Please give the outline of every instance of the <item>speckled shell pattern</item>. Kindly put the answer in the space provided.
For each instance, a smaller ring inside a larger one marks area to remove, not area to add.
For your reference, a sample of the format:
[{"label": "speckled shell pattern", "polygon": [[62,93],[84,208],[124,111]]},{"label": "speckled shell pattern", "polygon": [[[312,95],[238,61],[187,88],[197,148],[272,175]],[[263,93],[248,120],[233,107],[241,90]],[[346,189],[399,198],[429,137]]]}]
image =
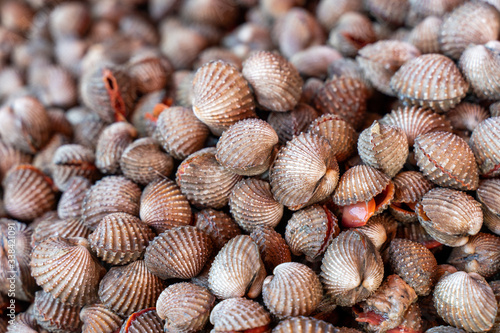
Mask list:
[{"label": "speckled shell pattern", "polygon": [[500,175],[500,117],[492,117],[485,120],[477,125],[472,134],[469,143],[478,164],[480,173],[485,177],[496,177]]},{"label": "speckled shell pattern", "polygon": [[[282,321],[273,329],[272,333],[286,333],[290,332],[299,333],[314,333],[312,332],[321,333],[352,333],[348,331],[340,330],[331,324],[321,320],[311,317],[307,317],[299,316],[297,317],[291,317],[286,319]],[[355,329],[353,332],[358,332]]]},{"label": "speckled shell pattern", "polygon": [[64,238],[71,237],[80,237],[87,238],[92,231],[82,224],[81,220],[76,218],[61,219],[57,218],[49,218],[36,224],[31,240],[32,246],[35,246],[54,235],[57,235]]},{"label": "speckled shell pattern", "polygon": [[439,37],[439,33],[442,22],[442,18],[435,16],[428,16],[423,20],[419,23],[412,29],[407,37],[407,41],[412,44],[420,50],[422,54],[429,53],[440,53]]},{"label": "speckled shell pattern", "polygon": [[79,306],[73,306],[62,302],[57,298],[52,297],[51,294],[41,291],[37,291],[35,297],[33,313],[37,323],[40,327],[49,331],[61,332],[77,332],[81,330],[82,322],[80,319],[79,314],[81,307]]},{"label": "speckled shell pattern", "polygon": [[127,318],[125,319],[119,332],[120,333],[140,333],[157,332],[161,332],[163,323],[161,319],[158,315],[154,307],[144,309],[136,312],[132,314]]},{"label": "speckled shell pattern", "polygon": [[80,318],[83,323],[82,332],[85,333],[112,333],[119,329],[122,325],[123,319],[112,311],[107,308],[101,303],[95,303],[97,304],[88,305],[82,308],[80,312]]},{"label": "speckled shell pattern", "polygon": [[210,321],[214,326],[213,332],[243,331],[253,329],[264,328],[261,332],[266,333],[270,332],[270,329],[265,329],[271,322],[270,314],[257,302],[245,298],[235,297],[222,301],[215,306],[210,315]]}]

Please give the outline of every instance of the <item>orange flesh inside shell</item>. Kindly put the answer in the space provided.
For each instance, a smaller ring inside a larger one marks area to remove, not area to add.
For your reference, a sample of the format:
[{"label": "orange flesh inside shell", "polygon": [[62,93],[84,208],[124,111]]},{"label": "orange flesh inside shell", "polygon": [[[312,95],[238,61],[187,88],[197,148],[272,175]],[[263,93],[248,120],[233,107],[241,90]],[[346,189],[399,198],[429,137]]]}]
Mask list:
[{"label": "orange flesh inside shell", "polygon": [[402,202],[398,203],[391,203],[391,206],[394,210],[402,212],[408,214],[414,214],[415,212],[415,210],[416,202]]},{"label": "orange flesh inside shell", "polygon": [[[359,312],[355,310],[357,317],[355,320],[359,322],[365,322],[372,325],[377,326],[378,326],[387,319],[382,316],[372,311],[364,312]],[[402,326],[399,326],[395,328],[387,331],[387,333],[420,333],[420,331],[413,330],[413,329]]]}]

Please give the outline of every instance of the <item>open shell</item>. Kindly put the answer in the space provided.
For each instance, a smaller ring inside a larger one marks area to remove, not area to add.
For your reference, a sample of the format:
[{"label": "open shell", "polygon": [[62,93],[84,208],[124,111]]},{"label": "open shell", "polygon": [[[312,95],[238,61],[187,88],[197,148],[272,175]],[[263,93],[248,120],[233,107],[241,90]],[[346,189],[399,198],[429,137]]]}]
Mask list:
[{"label": "open shell", "polygon": [[210,315],[210,321],[214,326],[213,332],[218,333],[216,332],[244,331],[254,329],[264,333],[270,332],[270,328],[267,327],[271,322],[271,318],[269,314],[259,303],[245,298],[238,297],[225,300],[215,306]]},{"label": "open shell", "polygon": [[268,272],[272,272],[277,265],[287,262],[291,262],[291,253],[289,247],[281,235],[272,228],[268,226],[261,226],[254,229],[250,235],[254,242],[258,245],[261,258]]},{"label": "open shell", "polygon": [[113,333],[120,328],[123,321],[123,319],[112,311],[108,309],[101,303],[95,303],[97,304],[88,305],[82,308],[80,312],[80,316],[82,323],[83,321],[82,333]]},{"label": "open shell", "polygon": [[470,146],[475,156],[482,176],[489,177],[496,177],[500,175],[500,117],[492,117],[494,118],[489,118],[478,124],[478,125],[471,135]]},{"label": "open shell", "polygon": [[500,235],[500,179],[489,179],[481,182],[479,187],[477,190],[477,196],[478,200],[482,203],[482,207],[484,219],[484,223],[494,234]]}]

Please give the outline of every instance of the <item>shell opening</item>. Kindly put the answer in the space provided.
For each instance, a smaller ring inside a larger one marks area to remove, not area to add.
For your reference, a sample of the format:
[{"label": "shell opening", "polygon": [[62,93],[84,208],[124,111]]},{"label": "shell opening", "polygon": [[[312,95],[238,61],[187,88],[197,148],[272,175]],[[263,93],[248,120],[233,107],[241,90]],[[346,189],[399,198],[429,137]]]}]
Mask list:
[{"label": "shell opening", "polygon": [[376,204],[375,211],[378,211],[381,207],[385,205],[393,198],[395,191],[395,187],[393,183],[394,182],[389,182],[389,183],[383,191],[375,196],[374,199]]},{"label": "shell opening", "polygon": [[395,202],[391,203],[391,208],[395,210],[396,211],[406,214],[415,214],[416,202],[402,202],[394,203]]},{"label": "shell opening", "polygon": [[113,74],[109,69],[103,69],[103,81],[111,103],[112,107],[115,112],[115,121],[119,122],[126,120],[126,115],[125,104],[121,95],[116,79]]}]

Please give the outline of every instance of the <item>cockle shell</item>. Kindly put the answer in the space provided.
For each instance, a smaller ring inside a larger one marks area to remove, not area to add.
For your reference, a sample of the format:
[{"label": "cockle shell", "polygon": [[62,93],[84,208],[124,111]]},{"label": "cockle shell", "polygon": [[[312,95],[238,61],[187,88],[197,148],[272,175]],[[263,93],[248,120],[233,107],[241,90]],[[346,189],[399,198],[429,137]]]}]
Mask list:
[{"label": "cockle shell", "polygon": [[251,298],[255,298],[260,294],[262,287],[262,283],[266,274],[265,268],[260,256],[258,247],[248,235],[238,235],[232,239],[219,251],[212,264],[209,273],[209,288],[214,295],[221,299],[247,296]]},{"label": "cockle shell", "polygon": [[399,26],[403,25],[406,16],[410,6],[409,2],[407,1],[400,2],[396,0],[369,0],[365,2],[365,8],[380,22],[395,26]]},{"label": "cockle shell", "polygon": [[412,10],[413,10],[418,14],[425,17],[426,16],[433,15],[438,16],[442,16],[448,12],[452,11],[454,8],[458,6],[464,2],[464,0],[409,0],[410,5]]},{"label": "cockle shell", "polygon": [[359,0],[320,0],[316,9],[316,16],[318,20],[323,26],[326,31],[330,31],[337,23],[340,17],[345,13],[353,11],[362,11],[363,7],[363,1]]},{"label": "cockle shell", "polygon": [[496,301],[494,293],[483,277],[475,273],[468,273],[460,271],[444,277],[437,284],[434,291],[434,304],[439,314],[445,321],[454,326],[472,332],[481,332],[488,331],[493,326],[497,312],[498,305]]},{"label": "cockle shell", "polygon": [[62,195],[59,201],[57,206],[57,210],[59,217],[63,219],[70,218],[80,218],[82,213],[82,207],[83,201],[86,195],[87,190],[92,186],[91,182],[87,178],[76,176],[70,179],[67,184],[67,189]]},{"label": "cockle shell", "polygon": [[95,114],[86,108],[82,107],[79,107],[68,110],[67,115],[68,119],[72,125],[74,133],[74,143],[79,144],[92,149],[95,149],[101,131],[106,127],[106,123],[102,120]]},{"label": "cockle shell", "polygon": [[434,253],[442,249],[443,245],[439,242],[429,235],[422,225],[418,222],[411,223],[399,224],[397,230],[397,237],[402,238],[423,244],[427,248],[431,250]]},{"label": "cockle shell", "polygon": [[43,291],[37,291],[35,297],[33,313],[35,318],[39,326],[50,332],[63,332],[76,333],[81,331],[82,323],[80,319],[79,314],[81,307],[76,305],[74,306],[64,303],[59,299],[54,297],[50,294]]},{"label": "cockle shell", "polygon": [[90,245],[86,239],[81,237],[65,238],[55,236],[47,239],[40,243],[33,249],[31,262],[32,274],[38,285],[42,287],[45,292],[49,292],[52,296],[60,299],[63,303],[81,306],[91,303],[97,299],[97,291],[99,282],[106,271],[99,263],[97,259],[90,253]]},{"label": "cockle shell", "polygon": [[266,121],[273,127],[279,138],[279,142],[283,144],[291,140],[295,136],[301,135],[299,134],[305,131],[309,125],[318,115],[317,111],[314,108],[307,104],[302,103],[298,103],[296,107],[292,110],[287,112],[271,112]]},{"label": "cockle shell", "polygon": [[161,55],[155,50],[147,48],[143,48],[132,55],[127,64],[128,73],[135,84],[139,92],[145,94],[160,90],[164,88],[170,80],[170,77],[173,71],[172,66],[166,57]]},{"label": "cockle shell", "polygon": [[0,141],[0,180],[2,180],[9,170],[13,167],[20,164],[31,164],[32,156],[10,145]]},{"label": "cockle shell", "polygon": [[415,210],[421,224],[425,229],[435,240],[448,246],[455,247],[461,246],[467,243],[469,237],[478,233],[482,226],[483,216],[480,204],[464,192],[446,188],[434,188],[425,194],[422,199],[417,205]]},{"label": "cockle shell", "polygon": [[322,299],[323,293],[323,289],[319,278],[312,269],[303,264],[292,262],[287,263],[283,263],[275,267],[273,271],[273,275],[266,277],[263,284],[262,291],[264,303],[271,313],[279,317],[307,315],[311,314],[316,308]]},{"label": "cockle shell", "polygon": [[110,125],[103,130],[100,134],[95,153],[95,165],[102,173],[114,174],[119,171],[120,164],[119,164],[121,155],[127,146],[138,136],[138,132],[131,124],[124,122],[118,122]]},{"label": "cockle shell", "polygon": [[49,25],[50,32],[53,38],[57,39],[72,38],[82,38],[88,30],[91,22],[90,15],[90,11],[88,7],[85,3],[77,3],[60,3],[50,12]]},{"label": "cockle shell", "polygon": [[33,66],[29,76],[29,83],[38,99],[46,106],[57,106],[67,108],[73,106],[77,100],[77,87],[74,79],[71,73],[67,69],[60,66],[61,65],[44,64],[39,65],[31,65]]},{"label": "cockle shell", "polygon": [[332,79],[343,76],[350,77],[356,79],[364,84],[366,90],[367,98],[373,96],[373,88],[370,82],[366,77],[363,72],[359,64],[355,59],[347,58],[342,58],[333,61],[329,64],[328,69],[328,78]]},{"label": "cockle shell", "polygon": [[[329,64],[334,61],[339,59],[343,59],[340,53],[333,48],[325,45],[315,45],[294,54],[290,59],[291,64],[295,66],[301,75],[308,77],[312,77],[323,78],[327,76],[328,68]],[[303,95],[305,90],[303,86]]]},{"label": "cockle shell", "polygon": [[332,29],[330,31],[328,42],[331,45],[346,57],[351,57],[356,55],[361,48],[368,44],[376,42],[377,38],[372,23],[367,16],[359,12],[345,12],[339,19],[336,26]]},{"label": "cockle shell", "polygon": [[212,242],[209,236],[202,231],[192,226],[183,226],[165,231],[152,240],[146,249],[144,260],[149,271],[164,280],[173,278],[182,279],[189,279],[198,275],[201,271],[212,253]]},{"label": "cockle shell", "polygon": [[221,47],[211,47],[202,51],[198,56],[198,58],[194,64],[192,68],[198,68],[209,62],[221,60],[232,65],[240,72],[242,68],[242,59],[234,52],[225,48]]},{"label": "cockle shell", "polygon": [[154,307],[151,307],[135,312],[125,319],[119,332],[120,333],[139,333],[158,332],[162,332],[163,326],[162,328],[163,323],[161,319],[158,315]]},{"label": "cockle shell", "polygon": [[182,282],[180,283],[172,284],[161,293],[156,303],[156,307],[158,315],[161,319],[165,320],[164,332],[180,332],[184,333],[195,332],[203,328],[209,319],[210,312],[215,303],[216,298],[205,288],[192,283]]},{"label": "cockle shell", "polygon": [[131,122],[139,133],[139,137],[152,136],[158,140],[158,138],[155,134],[158,118],[159,118],[158,113],[164,109],[154,109],[159,104],[168,103],[171,101],[168,96],[166,90],[159,90],[143,96],[138,100],[133,112],[131,119]]},{"label": "cockle shell", "polygon": [[384,270],[382,260],[379,254],[369,239],[363,234],[354,230],[343,231],[338,237],[336,237],[328,248],[323,259],[321,269],[321,276],[326,295],[332,298],[336,304],[343,306],[351,306],[368,298],[379,287],[383,280]]},{"label": "cockle shell", "polygon": [[212,332],[216,333],[220,332],[220,333],[233,331],[238,332],[243,332],[247,330],[254,330],[265,333],[269,333],[271,320],[270,314],[257,302],[245,298],[237,297],[224,300],[215,306],[210,315],[210,321],[214,326]]},{"label": "cockle shell", "polygon": [[[477,189],[479,180],[479,174],[476,162],[473,152],[467,143],[461,138],[454,134],[446,132],[432,132],[418,136],[415,140],[414,148],[416,160],[421,172],[430,180],[437,185],[449,187],[462,190],[473,190]],[[459,159],[452,157],[460,155]]]},{"label": "cockle shell", "polygon": [[442,22],[442,18],[435,16],[428,16],[414,27],[410,32],[407,38],[407,41],[412,44],[420,50],[422,54],[431,53],[440,53],[439,37],[439,33]]},{"label": "cockle shell", "polygon": [[500,179],[488,179],[482,181],[477,191],[477,199],[481,202],[484,220],[484,225],[495,234],[500,235]]},{"label": "cockle shell", "polygon": [[68,183],[71,178],[75,176],[82,176],[92,181],[96,179],[98,174],[98,171],[94,163],[95,161],[95,156],[92,149],[76,144],[66,144],[57,148],[52,160],[52,175],[55,184],[61,191],[65,191],[68,187]]},{"label": "cockle shell", "polygon": [[215,252],[218,252],[229,240],[242,233],[236,222],[227,214],[222,211],[219,211],[209,208],[196,213],[194,217],[194,225],[199,229],[208,235],[209,235],[212,241]]},{"label": "cockle shell", "polygon": [[142,41],[148,44],[157,45],[158,41],[157,30],[153,23],[148,20],[144,17],[131,12],[130,14],[119,17],[119,30],[126,36],[133,39],[137,39]]},{"label": "cockle shell", "polygon": [[91,231],[82,223],[80,219],[76,218],[61,219],[57,218],[49,218],[42,221],[35,226],[33,226],[34,229],[31,242],[32,246],[36,246],[43,241],[53,236],[59,236],[63,238],[74,237],[81,237],[86,238],[90,235]]},{"label": "cockle shell", "polygon": [[478,125],[490,116],[487,110],[478,104],[463,102],[454,108],[448,112],[447,112],[446,116],[449,120],[455,130],[459,130],[472,132]]},{"label": "cockle shell", "polygon": [[272,158],[274,157],[275,147],[278,143],[278,135],[268,123],[259,119],[244,119],[231,126],[222,134],[217,143],[217,147],[216,159],[223,167],[228,169],[237,174],[242,175],[249,176],[261,174],[267,170],[272,162]]},{"label": "cockle shell", "polygon": [[229,197],[229,205],[231,214],[238,225],[244,230],[251,233],[256,227],[263,226],[268,226],[275,228],[281,220],[283,213],[283,205],[275,200],[271,191],[271,187],[267,181],[252,178],[242,180],[235,185]]},{"label": "cockle shell", "polygon": [[3,187],[3,197],[5,210],[11,216],[22,221],[31,220],[55,208],[56,202],[56,192],[52,180],[38,169],[31,165],[23,164],[10,169],[2,183]]},{"label": "cockle shell", "polygon": [[5,328],[1,326],[0,327],[4,332],[13,333],[38,333],[40,329],[36,320],[33,314],[28,312],[21,312],[23,313],[18,313],[15,317],[11,322],[7,329],[7,321],[5,321]]},{"label": "cockle shell", "polygon": [[100,282],[98,295],[101,301],[106,307],[122,317],[129,315],[135,312],[155,305],[157,299],[161,292],[165,288],[165,284],[161,279],[149,272],[143,260],[137,260],[127,265],[112,267]]},{"label": "cockle shell", "polygon": [[54,155],[59,147],[68,144],[70,140],[62,134],[56,132],[51,138],[47,144],[37,153],[32,162],[33,166],[37,167],[46,174],[53,177],[53,172],[54,164],[52,163]]},{"label": "cockle shell", "polygon": [[192,101],[194,113],[199,120],[206,124],[215,135],[219,135],[231,125],[243,119],[255,117],[253,96],[246,80],[232,65],[219,61],[206,64],[197,70],[193,80],[193,97]]},{"label": "cockle shell", "polygon": [[100,303],[95,303],[97,304],[88,305],[82,308],[80,312],[80,318],[83,323],[82,333],[113,333],[120,328],[123,321],[123,319]]},{"label": "cockle shell", "polygon": [[467,332],[463,330],[452,326],[435,326],[425,331],[425,333],[465,333]]},{"label": "cockle shell", "polygon": [[321,333],[356,333],[361,332],[355,329],[343,328],[336,328],[331,324],[313,317],[307,317],[300,316],[296,317],[291,317],[281,321],[273,330],[272,333],[314,333],[312,332]]},{"label": "cockle shell", "polygon": [[292,210],[297,210],[305,206],[321,201],[331,194],[337,185],[339,173],[338,165],[327,140],[315,134],[308,133],[304,133],[288,142],[285,147],[281,148],[273,165],[270,170],[270,178],[271,190],[276,200]]},{"label": "cockle shell", "polygon": [[[404,63],[391,79],[390,85],[400,100],[411,105],[418,105],[424,107],[429,107],[437,111],[446,111],[458,104],[468,91],[469,85],[462,76],[458,68],[451,59],[439,54],[425,54]],[[420,78],[415,81],[415,77]]]},{"label": "cockle shell", "polygon": [[469,143],[477,162],[481,174],[485,177],[495,177],[500,175],[500,117],[493,117],[485,120],[477,125],[473,132]]},{"label": "cockle shell", "polygon": [[272,272],[277,265],[291,261],[291,255],[289,247],[281,235],[272,228],[268,226],[259,226],[253,230],[250,236],[259,248],[260,256],[268,272]]}]

